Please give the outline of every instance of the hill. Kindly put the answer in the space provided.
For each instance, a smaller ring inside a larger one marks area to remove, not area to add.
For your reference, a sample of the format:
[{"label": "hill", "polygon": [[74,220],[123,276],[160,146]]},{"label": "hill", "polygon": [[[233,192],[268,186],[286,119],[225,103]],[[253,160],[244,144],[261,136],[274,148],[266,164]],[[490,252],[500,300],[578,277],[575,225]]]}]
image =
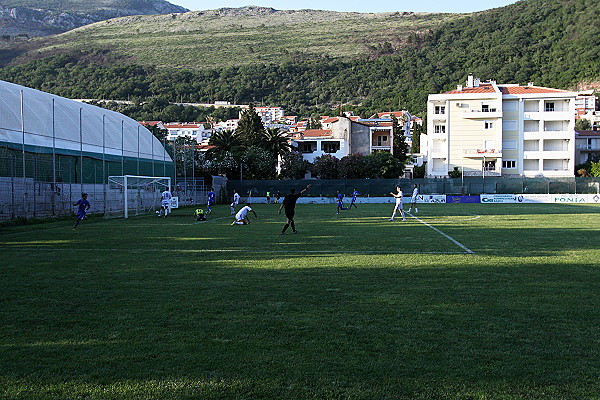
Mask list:
[{"label": "hill", "polygon": [[[447,90],[464,81],[468,73],[503,83],[525,83],[532,81],[539,85],[567,89],[581,87],[600,88],[600,61],[596,55],[600,44],[600,2],[589,0],[524,0],[505,7],[467,15],[448,15],[327,13],[308,10],[290,12],[256,9],[242,18],[229,15],[251,12],[251,9],[187,13],[170,16],[128,17],[98,23],[60,35],[30,41],[15,53],[4,53],[4,60],[12,64],[0,70],[0,78],[74,98],[144,99],[154,97],[160,100],[199,102],[226,100],[236,103],[261,102],[284,106],[291,113],[332,113],[331,108],[343,104],[365,114],[377,111],[407,108],[414,112],[424,112],[427,94]],[[195,21],[199,18],[204,22],[200,27]],[[181,23],[171,25],[169,18]]]},{"label": "hill", "polygon": [[[425,32],[435,28],[445,21],[456,19],[458,15],[440,14],[393,13],[349,13],[312,10],[282,11],[259,7],[245,7],[238,9],[224,9],[164,15],[132,16],[108,20],[85,26],[59,35],[27,43],[35,49],[34,56],[39,57],[49,54],[94,50],[108,51],[113,57],[135,60],[137,64],[154,66],[162,68],[173,67],[192,69],[204,69],[260,63],[278,63],[283,60],[295,60],[319,57],[336,58],[350,58],[383,53],[391,53],[404,45],[410,33]],[[24,59],[31,57],[31,51]]]},{"label": "hill", "polygon": [[88,24],[121,16],[174,13],[181,13],[189,10],[162,0],[42,0],[38,1],[30,0],[3,0],[0,4],[0,35],[6,36],[24,36],[29,37],[49,35],[67,31]]}]

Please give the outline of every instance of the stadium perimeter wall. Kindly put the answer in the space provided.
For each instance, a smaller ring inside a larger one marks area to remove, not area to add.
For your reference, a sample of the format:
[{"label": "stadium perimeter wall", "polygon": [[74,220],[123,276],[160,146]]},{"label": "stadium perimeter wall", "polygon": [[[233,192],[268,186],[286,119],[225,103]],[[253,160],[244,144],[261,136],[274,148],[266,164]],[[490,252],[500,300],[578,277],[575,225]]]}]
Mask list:
[{"label": "stadium perimeter wall", "polygon": [[414,183],[418,186],[421,195],[469,195],[492,194],[600,194],[600,178],[562,178],[558,179],[538,178],[495,178],[467,177],[463,179],[383,179],[324,180],[318,179],[294,180],[228,180],[227,185],[227,193],[230,198],[233,194],[233,190],[237,190],[241,196],[255,198],[264,197],[268,190],[273,199],[278,191],[283,196],[293,188],[299,191],[311,183],[312,187],[304,196],[309,197],[333,197],[337,190],[349,197],[356,187],[362,199],[372,197],[387,197],[399,184],[405,195],[411,194]]}]

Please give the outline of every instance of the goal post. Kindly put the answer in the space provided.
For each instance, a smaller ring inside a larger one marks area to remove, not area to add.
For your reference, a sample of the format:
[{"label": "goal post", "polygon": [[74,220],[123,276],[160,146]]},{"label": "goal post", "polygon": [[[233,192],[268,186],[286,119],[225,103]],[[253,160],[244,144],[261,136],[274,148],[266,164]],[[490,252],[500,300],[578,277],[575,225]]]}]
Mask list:
[{"label": "goal post", "polygon": [[161,201],[161,195],[164,190],[171,187],[171,177],[158,177],[126,175],[108,177],[107,209],[106,216],[116,216],[120,214],[126,219],[131,215],[138,215],[155,211],[160,207]]}]

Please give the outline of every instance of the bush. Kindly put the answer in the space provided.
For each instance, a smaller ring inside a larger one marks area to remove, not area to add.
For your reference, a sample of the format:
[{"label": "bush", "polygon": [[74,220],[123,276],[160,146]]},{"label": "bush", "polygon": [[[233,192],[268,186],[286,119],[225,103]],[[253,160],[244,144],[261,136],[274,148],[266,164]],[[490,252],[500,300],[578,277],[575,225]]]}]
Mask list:
[{"label": "bush", "polygon": [[312,170],[313,175],[318,177],[321,179],[339,179],[339,160],[335,157],[328,154],[324,155],[316,158],[313,165]]}]

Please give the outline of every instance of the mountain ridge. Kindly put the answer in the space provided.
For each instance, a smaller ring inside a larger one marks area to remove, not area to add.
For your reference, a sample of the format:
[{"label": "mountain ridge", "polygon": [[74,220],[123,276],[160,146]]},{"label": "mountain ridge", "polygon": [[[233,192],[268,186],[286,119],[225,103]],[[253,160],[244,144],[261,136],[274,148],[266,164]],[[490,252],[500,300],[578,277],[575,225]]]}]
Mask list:
[{"label": "mountain ridge", "polygon": [[171,4],[164,0],[97,0],[79,1],[75,0],[59,1],[45,0],[41,1],[23,0],[3,0],[0,4],[0,35],[7,36],[31,37],[52,35],[68,31],[78,27],[105,20],[123,16],[174,13],[188,12],[186,8]]}]

